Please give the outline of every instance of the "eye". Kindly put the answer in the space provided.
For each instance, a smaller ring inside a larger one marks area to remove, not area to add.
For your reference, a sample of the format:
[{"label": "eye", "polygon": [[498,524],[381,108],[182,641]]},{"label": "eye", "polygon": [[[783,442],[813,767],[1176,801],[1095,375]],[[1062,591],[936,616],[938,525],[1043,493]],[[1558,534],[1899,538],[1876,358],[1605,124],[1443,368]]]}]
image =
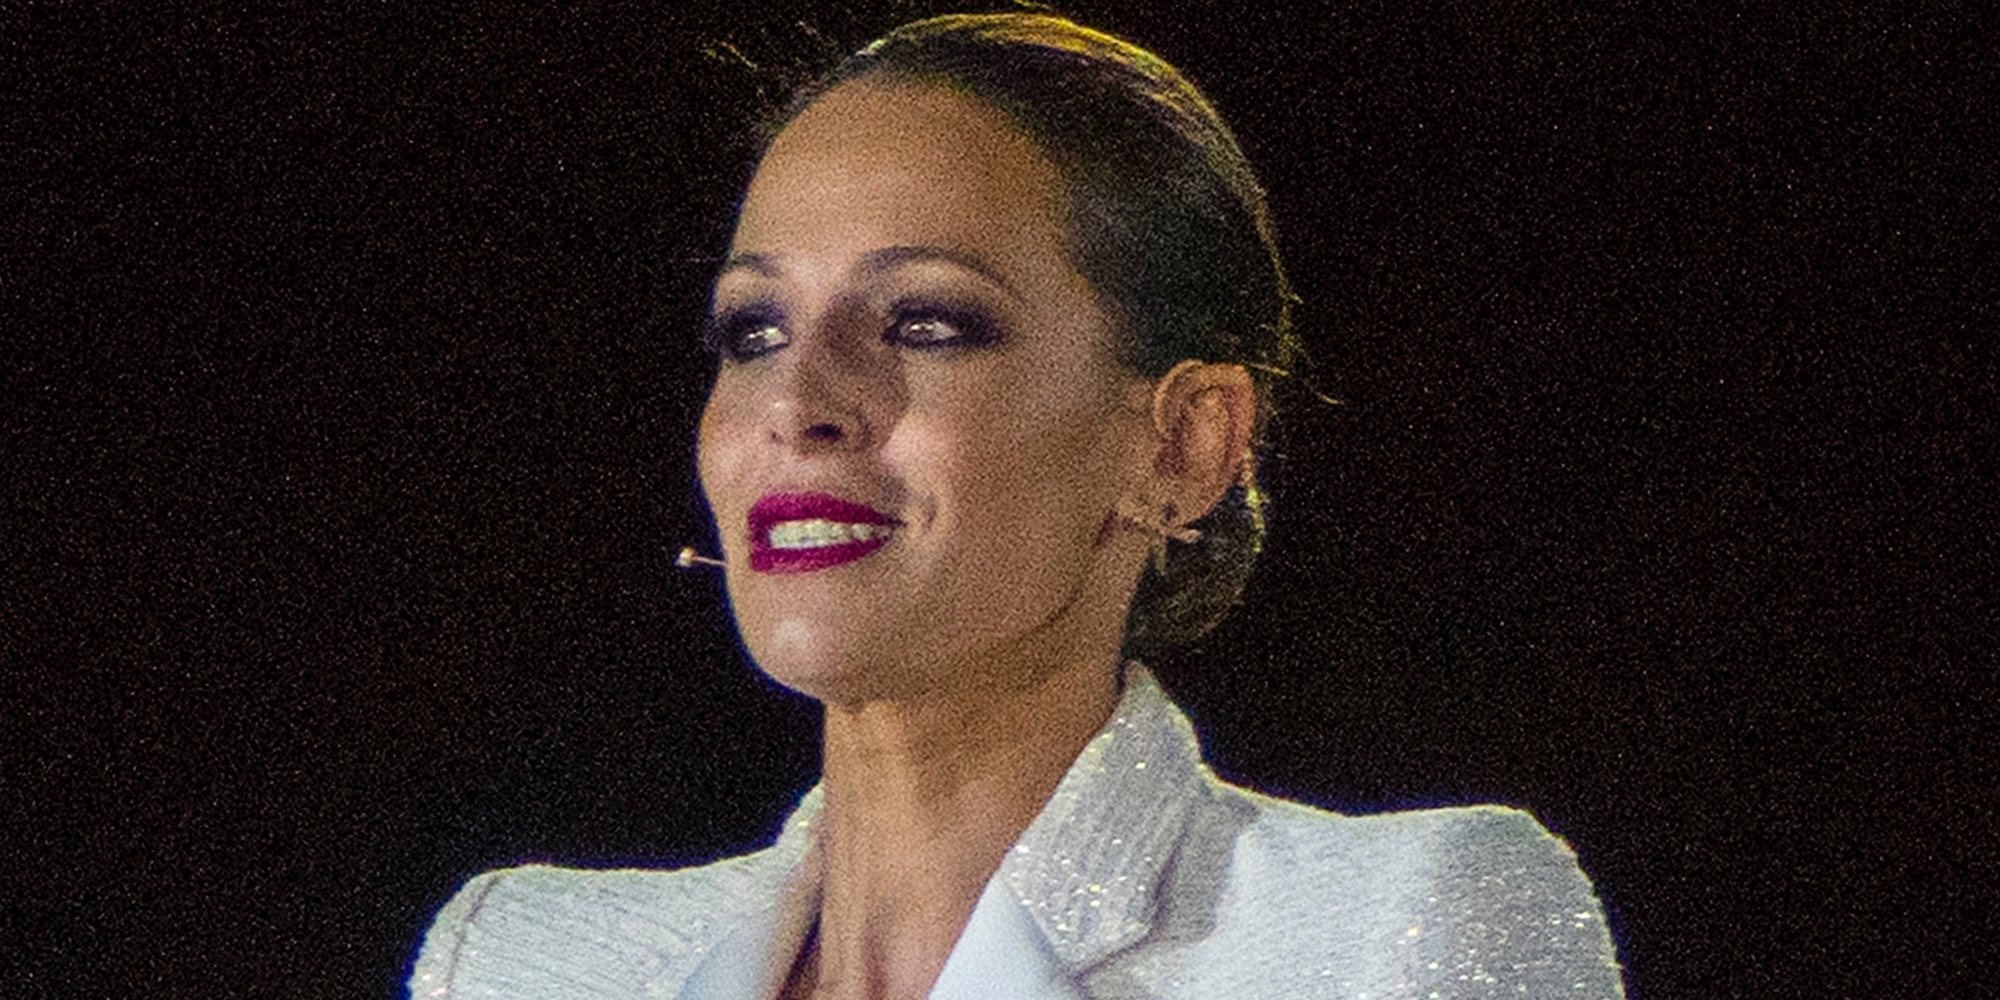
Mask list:
[{"label": "eye", "polygon": [[711,318],[705,325],[703,336],[704,346],[731,361],[744,362],[767,354],[789,343],[789,336],[785,331],[781,316],[772,310],[761,308],[726,310]]},{"label": "eye", "polygon": [[892,320],[883,338],[892,343],[918,349],[983,346],[1000,340],[998,328],[992,319],[980,310],[926,303],[898,304],[893,311]]}]

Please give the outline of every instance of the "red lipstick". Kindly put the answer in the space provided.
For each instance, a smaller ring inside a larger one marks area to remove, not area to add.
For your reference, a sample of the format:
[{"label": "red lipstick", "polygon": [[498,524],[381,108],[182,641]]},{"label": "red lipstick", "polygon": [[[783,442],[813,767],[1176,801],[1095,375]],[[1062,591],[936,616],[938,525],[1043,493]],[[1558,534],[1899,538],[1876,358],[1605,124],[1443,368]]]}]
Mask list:
[{"label": "red lipstick", "polygon": [[751,570],[761,573],[803,573],[831,567],[861,559],[885,545],[897,520],[868,506],[823,493],[775,493],[760,498],[747,513]]}]

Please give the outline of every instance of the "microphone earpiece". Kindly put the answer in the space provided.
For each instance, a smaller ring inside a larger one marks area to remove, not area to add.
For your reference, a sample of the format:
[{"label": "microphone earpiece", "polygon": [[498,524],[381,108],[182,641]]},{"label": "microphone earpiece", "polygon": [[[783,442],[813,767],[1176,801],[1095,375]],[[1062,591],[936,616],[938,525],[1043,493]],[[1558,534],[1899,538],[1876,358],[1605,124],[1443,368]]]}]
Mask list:
[{"label": "microphone earpiece", "polygon": [[682,548],[675,561],[675,566],[684,569],[690,569],[698,566],[710,566],[718,568],[726,568],[726,563],[721,560],[700,556],[692,546]]}]

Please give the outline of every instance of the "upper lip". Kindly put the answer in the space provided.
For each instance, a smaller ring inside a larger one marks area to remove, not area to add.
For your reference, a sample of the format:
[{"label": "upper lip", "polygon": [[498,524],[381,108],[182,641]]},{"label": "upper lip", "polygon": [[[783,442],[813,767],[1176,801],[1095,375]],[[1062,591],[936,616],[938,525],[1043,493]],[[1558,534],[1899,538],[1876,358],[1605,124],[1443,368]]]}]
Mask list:
[{"label": "upper lip", "polygon": [[773,525],[789,521],[817,519],[845,523],[858,523],[878,525],[894,525],[900,523],[893,517],[870,506],[826,493],[814,492],[774,492],[763,496],[754,503],[748,514],[748,525],[753,541],[764,539]]}]

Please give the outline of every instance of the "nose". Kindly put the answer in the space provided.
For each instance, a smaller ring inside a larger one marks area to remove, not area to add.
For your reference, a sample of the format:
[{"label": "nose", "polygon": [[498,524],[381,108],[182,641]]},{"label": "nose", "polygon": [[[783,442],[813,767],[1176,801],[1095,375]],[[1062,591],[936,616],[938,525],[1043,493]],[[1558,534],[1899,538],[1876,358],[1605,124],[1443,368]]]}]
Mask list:
[{"label": "nose", "polygon": [[778,369],[767,384],[768,394],[762,405],[762,421],[769,442],[805,453],[863,449],[867,444],[869,426],[864,403],[866,374],[857,370],[855,360],[843,358],[835,347],[803,337],[776,358]]}]

